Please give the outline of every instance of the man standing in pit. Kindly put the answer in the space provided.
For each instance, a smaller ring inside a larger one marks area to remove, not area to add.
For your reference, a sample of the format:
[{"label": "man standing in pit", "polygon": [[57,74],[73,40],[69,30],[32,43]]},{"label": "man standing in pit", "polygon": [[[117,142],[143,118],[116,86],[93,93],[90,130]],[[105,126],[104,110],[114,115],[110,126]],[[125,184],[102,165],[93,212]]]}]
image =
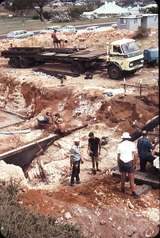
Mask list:
[{"label": "man standing in pit", "polygon": [[53,40],[53,44],[54,48],[61,48],[61,40],[58,39],[57,34],[57,30],[54,30],[54,31],[51,36]]},{"label": "man standing in pit", "polygon": [[99,138],[94,136],[94,133],[92,132],[89,133],[88,146],[88,153],[92,160],[92,170],[93,174],[96,174],[96,170],[99,171],[100,171],[98,165],[98,161],[101,149],[101,143]]},{"label": "man standing in pit", "polygon": [[76,183],[79,184],[80,184],[80,176],[79,178],[80,170],[80,163],[83,163],[83,161],[81,157],[80,149],[79,144],[80,146],[80,140],[77,138],[75,138],[74,141],[74,143],[70,151],[70,164],[71,174],[71,178],[70,185],[73,186],[75,181],[74,182],[74,178],[76,178]]},{"label": "man standing in pit", "polygon": [[125,192],[125,185],[126,175],[128,174],[129,179],[130,183],[130,187],[132,192],[132,196],[136,198],[138,197],[138,196],[135,191],[134,174],[135,169],[136,165],[136,147],[134,143],[130,141],[130,137],[131,138],[128,132],[124,132],[121,138],[122,138],[122,141],[119,143],[117,151],[117,160],[119,168],[119,170],[121,174],[121,190],[124,194]]},{"label": "man standing in pit", "polygon": [[152,151],[153,147],[148,138],[147,137],[147,131],[143,130],[145,131],[142,131],[142,137],[138,140],[137,145],[138,153],[140,160],[140,170],[141,172],[145,172],[146,170],[146,166],[147,162],[153,163],[154,158],[152,154]]}]

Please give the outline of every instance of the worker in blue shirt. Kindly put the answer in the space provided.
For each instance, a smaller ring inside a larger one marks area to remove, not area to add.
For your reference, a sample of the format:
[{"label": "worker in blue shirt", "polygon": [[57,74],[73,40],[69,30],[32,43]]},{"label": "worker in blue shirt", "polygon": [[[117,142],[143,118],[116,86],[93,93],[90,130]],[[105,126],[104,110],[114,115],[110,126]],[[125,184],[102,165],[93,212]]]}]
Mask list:
[{"label": "worker in blue shirt", "polygon": [[137,145],[138,153],[140,160],[140,170],[141,172],[145,172],[146,170],[146,166],[147,162],[149,162],[153,163],[154,158],[152,154],[152,151],[153,147],[151,143],[147,137],[147,131],[143,130],[145,131],[142,131],[142,137],[138,140]]}]

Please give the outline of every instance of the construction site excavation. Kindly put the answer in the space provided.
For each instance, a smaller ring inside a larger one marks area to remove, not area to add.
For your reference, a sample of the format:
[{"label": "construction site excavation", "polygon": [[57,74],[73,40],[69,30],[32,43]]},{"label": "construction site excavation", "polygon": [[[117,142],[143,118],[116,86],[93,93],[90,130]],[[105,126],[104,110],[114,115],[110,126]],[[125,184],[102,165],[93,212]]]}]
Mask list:
[{"label": "construction site excavation", "polygon": [[[19,204],[30,212],[44,216],[54,217],[56,224],[69,224],[78,228],[81,235],[72,237],[101,238],[131,238],[157,237],[159,230],[159,205],[160,200],[159,193],[160,180],[159,173],[159,166],[155,163],[147,163],[145,172],[140,172],[140,161],[137,154],[137,162],[135,172],[135,179],[137,199],[132,196],[128,179],[126,177],[125,194],[121,190],[121,177],[117,162],[117,148],[122,139],[122,133],[127,132],[131,135],[131,140],[136,146],[143,130],[147,131],[148,140],[156,147],[156,154],[154,158],[158,160],[159,126],[159,100],[158,65],[146,65],[143,61],[143,50],[147,48],[158,47],[158,29],[151,29],[146,36],[137,37],[135,32],[111,27],[101,32],[64,33],[58,32],[58,37],[65,40],[66,44],[61,47],[54,47],[50,33],[36,35],[23,39],[0,39],[0,168],[1,172],[0,179],[0,186],[18,182],[19,190],[17,197]],[[76,185],[71,183],[71,169],[70,165],[71,149],[76,140],[80,140],[80,149],[83,162],[80,166],[80,180]],[[93,174],[92,160],[88,150],[88,136],[91,131],[100,139],[101,151],[98,159],[99,169]],[[118,50],[123,49],[131,44],[134,49],[136,43],[140,49],[128,57],[121,54]],[[126,61],[132,70],[127,70]],[[4,234],[6,228],[3,224]],[[68,238],[72,236],[64,236]]]}]

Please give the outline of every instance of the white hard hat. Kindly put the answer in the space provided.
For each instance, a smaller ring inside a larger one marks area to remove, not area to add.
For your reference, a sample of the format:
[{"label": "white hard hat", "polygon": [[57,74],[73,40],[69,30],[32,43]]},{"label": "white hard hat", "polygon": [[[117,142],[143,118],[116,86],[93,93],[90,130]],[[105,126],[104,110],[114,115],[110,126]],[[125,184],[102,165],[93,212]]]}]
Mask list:
[{"label": "white hard hat", "polygon": [[78,138],[74,138],[74,142],[80,142],[80,139]]},{"label": "white hard hat", "polygon": [[128,132],[124,132],[121,137],[123,139],[130,139],[131,137]]}]

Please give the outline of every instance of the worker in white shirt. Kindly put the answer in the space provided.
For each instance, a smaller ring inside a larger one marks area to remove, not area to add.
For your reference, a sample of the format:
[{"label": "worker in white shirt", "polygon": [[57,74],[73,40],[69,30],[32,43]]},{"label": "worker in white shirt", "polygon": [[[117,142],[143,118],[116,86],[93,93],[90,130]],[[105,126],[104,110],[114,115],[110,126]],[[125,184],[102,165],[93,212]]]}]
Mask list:
[{"label": "worker in white shirt", "polygon": [[74,178],[76,178],[76,183],[79,184],[80,184],[80,176],[79,178],[80,170],[80,163],[84,163],[83,162],[81,155],[79,144],[80,144],[80,140],[77,138],[74,139],[74,144],[72,146],[70,150],[70,162],[71,176],[71,180],[70,185],[73,186],[74,184]]},{"label": "worker in white shirt", "polygon": [[138,196],[135,191],[134,174],[135,169],[136,165],[137,158],[136,153],[136,147],[134,143],[130,141],[130,137],[131,138],[128,132],[124,132],[122,135],[122,140],[120,144],[118,146],[117,154],[117,158],[120,174],[121,172],[121,190],[124,194],[125,192],[125,185],[126,175],[128,174],[129,179],[130,183],[130,187],[132,192],[133,197],[137,198]]}]

